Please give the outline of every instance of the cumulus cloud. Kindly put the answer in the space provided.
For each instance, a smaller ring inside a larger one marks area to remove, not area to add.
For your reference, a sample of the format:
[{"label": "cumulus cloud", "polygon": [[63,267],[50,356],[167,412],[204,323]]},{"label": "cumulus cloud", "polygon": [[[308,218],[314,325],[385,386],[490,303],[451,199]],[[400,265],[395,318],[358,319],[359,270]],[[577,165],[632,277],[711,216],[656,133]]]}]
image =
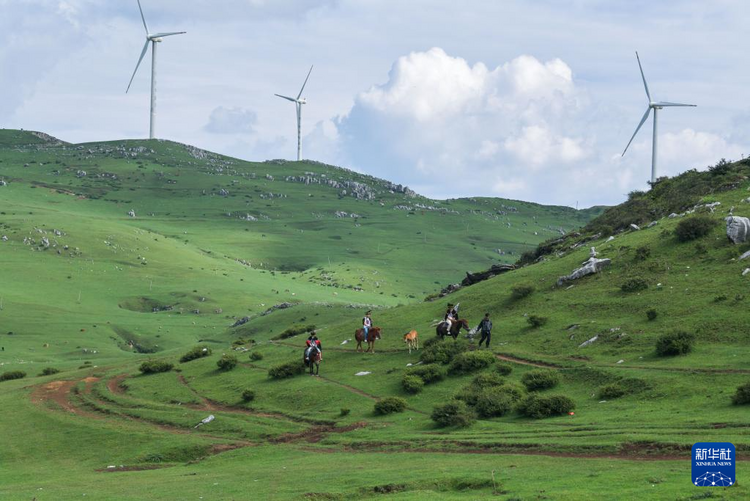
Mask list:
[{"label": "cumulus cloud", "polygon": [[204,127],[207,132],[218,134],[246,134],[254,132],[254,128],[257,122],[257,116],[255,112],[237,107],[229,108],[219,106],[210,113],[208,122]]}]

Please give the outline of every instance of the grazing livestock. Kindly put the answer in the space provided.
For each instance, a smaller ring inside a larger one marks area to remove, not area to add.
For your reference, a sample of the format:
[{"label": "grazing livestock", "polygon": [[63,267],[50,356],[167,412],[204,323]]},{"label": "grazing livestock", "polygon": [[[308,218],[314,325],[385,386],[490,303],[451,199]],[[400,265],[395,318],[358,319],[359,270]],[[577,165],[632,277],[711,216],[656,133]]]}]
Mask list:
[{"label": "grazing livestock", "polygon": [[416,330],[412,330],[404,335],[403,338],[408,347],[409,353],[411,353],[412,349],[419,350],[419,345],[418,334]]},{"label": "grazing livestock", "polygon": [[[367,339],[368,348],[364,351],[374,353],[374,345],[376,340],[381,338],[381,331],[380,327],[370,327]],[[364,330],[362,328],[355,330],[355,338],[357,342],[356,351],[362,351],[362,344],[364,341]]]}]

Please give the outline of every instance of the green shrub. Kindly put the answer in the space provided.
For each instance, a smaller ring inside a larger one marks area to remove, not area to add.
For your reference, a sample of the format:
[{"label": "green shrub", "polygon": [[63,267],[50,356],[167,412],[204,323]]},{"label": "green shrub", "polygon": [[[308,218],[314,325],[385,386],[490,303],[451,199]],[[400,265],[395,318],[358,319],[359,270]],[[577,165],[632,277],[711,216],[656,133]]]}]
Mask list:
[{"label": "green shrub", "polygon": [[157,373],[168,372],[172,370],[174,366],[172,363],[162,361],[150,360],[142,363],[139,368],[139,371],[144,374],[152,374]]},{"label": "green shrub", "polygon": [[340,416],[343,417],[347,416],[351,412],[349,408],[341,408],[340,411]]},{"label": "green shrub", "polygon": [[467,385],[462,388],[456,392],[453,396],[453,400],[458,400],[463,402],[470,406],[476,405],[479,395],[481,388],[471,385]]},{"label": "green shrub", "polygon": [[530,391],[536,391],[548,389],[556,386],[559,382],[559,376],[555,371],[540,369],[538,370],[532,370],[526,373],[522,376],[521,381],[526,388]]},{"label": "green shrub", "polygon": [[692,350],[694,343],[694,335],[683,331],[679,331],[660,336],[657,340],[656,345],[656,351],[659,356],[674,356],[687,354]]},{"label": "green shrub", "polygon": [[305,368],[304,363],[300,360],[295,360],[280,364],[279,364],[270,368],[268,372],[269,377],[273,379],[280,379],[289,378],[304,373]]},{"label": "green shrub", "polygon": [[503,391],[501,387],[490,387],[482,390],[478,396],[475,408],[479,416],[486,418],[499,417],[504,415],[512,410],[514,403],[514,399],[507,392]]},{"label": "green shrub", "polygon": [[646,314],[649,321],[652,321],[656,319],[658,315],[658,314],[657,310],[653,309],[650,309],[646,311]]},{"label": "green shrub", "polygon": [[575,408],[575,404],[570,398],[560,395],[543,396],[535,393],[530,394],[521,401],[518,407],[519,412],[523,415],[531,418],[538,419],[559,415],[563,415],[569,413]]},{"label": "green shrub", "polygon": [[750,404],[750,383],[746,383],[738,387],[735,394],[732,398],[732,403],[735,405],[745,405]]},{"label": "green shrub", "polygon": [[648,283],[643,279],[638,277],[634,277],[626,280],[621,286],[621,290],[625,293],[630,293],[639,292],[648,289]]},{"label": "green shrub", "polygon": [[374,406],[374,410],[375,414],[382,415],[386,415],[398,412],[402,412],[406,409],[407,403],[403,398],[395,397],[386,397],[376,402]]},{"label": "green shrub", "polygon": [[600,388],[598,394],[600,399],[609,400],[619,398],[627,394],[626,390],[621,384],[617,383],[611,383]]},{"label": "green shrub", "polygon": [[515,300],[519,300],[527,297],[531,295],[535,291],[535,287],[530,284],[520,283],[522,284],[517,284],[511,287],[511,298]]},{"label": "green shrub", "polygon": [[217,362],[217,366],[220,370],[224,371],[228,371],[234,369],[238,362],[237,357],[233,355],[229,354],[223,354]]},{"label": "green shrub", "polygon": [[486,368],[495,363],[496,359],[494,355],[488,351],[473,351],[469,352],[464,352],[454,357],[449,366],[448,371],[451,374],[465,374]]},{"label": "green shrub", "polygon": [[549,318],[536,315],[529,315],[531,316],[527,317],[527,321],[532,328],[539,328],[546,324]]},{"label": "green shrub", "polygon": [[311,324],[309,325],[294,325],[288,328],[279,334],[271,338],[273,340],[280,340],[289,338],[301,334],[313,331],[317,327]]},{"label": "green shrub", "polygon": [[675,233],[679,242],[685,242],[697,239],[708,235],[716,225],[717,221],[711,217],[706,215],[696,215],[682,220],[678,223],[675,229]]},{"label": "green shrub", "polygon": [[495,366],[495,371],[499,374],[503,376],[507,376],[511,374],[513,370],[512,366],[510,364],[502,363],[497,363]]},{"label": "green shrub", "polygon": [[426,364],[428,365],[414,366],[408,369],[407,370],[406,374],[420,378],[425,384],[429,384],[443,380],[446,375],[446,371],[444,367],[436,364]]},{"label": "green shrub", "polygon": [[21,379],[25,377],[26,373],[22,371],[18,370],[14,370],[16,371],[9,371],[5,372],[1,375],[0,376],[0,381],[5,381],[10,380]]},{"label": "green shrub", "polygon": [[462,401],[454,400],[445,404],[436,406],[431,415],[431,419],[439,425],[444,426],[467,427],[474,423],[476,419],[474,412]]},{"label": "green shrub", "polygon": [[503,377],[497,372],[487,372],[479,374],[473,378],[472,385],[475,387],[482,388],[486,388],[496,386],[501,386],[505,381]]},{"label": "green shrub", "polygon": [[420,354],[420,360],[425,364],[439,363],[440,364],[448,364],[456,356],[468,350],[469,344],[463,340],[459,341],[455,341],[451,339],[441,340],[437,338],[431,338],[424,344],[422,352]]},{"label": "green shrub", "polygon": [[212,353],[211,349],[206,346],[196,346],[182,356],[179,360],[182,364],[193,360],[208,356]]},{"label": "green shrub", "polygon": [[244,402],[249,402],[254,400],[255,398],[255,393],[252,389],[246,389],[242,392],[241,397]]},{"label": "green shrub", "polygon": [[252,361],[259,361],[264,359],[263,354],[259,352],[251,352],[249,356],[249,359]]},{"label": "green shrub", "polygon": [[651,251],[650,247],[644,245],[644,246],[637,247],[635,255],[635,260],[639,261],[643,261],[647,260],[650,256],[651,255]]},{"label": "green shrub", "polygon": [[60,372],[60,370],[50,367],[45,368],[41,371],[40,376],[47,376],[56,374]]},{"label": "green shrub", "polygon": [[415,375],[405,374],[402,378],[402,386],[404,390],[408,393],[412,394],[416,394],[422,391],[425,383],[421,378]]}]

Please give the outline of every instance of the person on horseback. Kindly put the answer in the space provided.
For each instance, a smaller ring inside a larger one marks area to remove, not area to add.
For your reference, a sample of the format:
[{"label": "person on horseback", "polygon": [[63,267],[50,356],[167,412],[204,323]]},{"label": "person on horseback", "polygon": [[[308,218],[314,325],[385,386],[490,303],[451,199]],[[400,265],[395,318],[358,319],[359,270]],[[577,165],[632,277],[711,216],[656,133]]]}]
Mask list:
[{"label": "person on horseback", "polygon": [[458,320],[458,304],[454,307],[453,303],[449,303],[445,316],[444,320],[449,324],[447,329],[450,333],[453,323]]},{"label": "person on horseback", "polygon": [[313,330],[310,335],[306,341],[305,360],[308,361],[311,352],[313,347],[317,348],[321,355],[322,360],[322,345],[320,341],[317,336],[316,331]]},{"label": "person on horseback", "polygon": [[368,310],[363,318],[363,324],[362,328],[364,335],[364,341],[366,344],[369,331],[369,330],[372,326],[371,312],[372,311]]}]

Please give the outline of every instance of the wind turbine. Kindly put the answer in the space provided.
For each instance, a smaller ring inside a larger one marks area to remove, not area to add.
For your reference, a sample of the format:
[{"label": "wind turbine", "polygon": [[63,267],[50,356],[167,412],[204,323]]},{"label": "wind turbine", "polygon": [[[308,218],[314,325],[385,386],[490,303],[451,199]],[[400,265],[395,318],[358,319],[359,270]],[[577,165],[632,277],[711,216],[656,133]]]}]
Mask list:
[{"label": "wind turbine", "polygon": [[164,37],[187,33],[183,31],[179,32],[171,32],[150,34],[141,5],[139,0],[137,0],[146,35],[146,40],[139,59],[129,83],[126,92],[128,92],[140,65],[148,49],[149,42],[152,47],[151,90],[150,113],[150,127],[149,138],[153,139],[155,136],[156,92],[156,65],[157,43],[161,42]]},{"label": "wind turbine", "polygon": [[656,102],[652,100],[642,68],[642,66],[636,50],[636,55],[646,94],[649,101],[647,109],[629,142],[621,156],[623,156],[644,123],[647,119],[652,109],[654,113],[653,116],[652,155],[651,183],[656,182],[657,156],[657,121],[658,111],[666,107],[695,107],[696,105],[660,101]]},{"label": "wind turbine", "polygon": [[301,161],[301,117],[302,105],[306,104],[306,99],[301,97],[303,91],[311,73],[313,66],[311,67],[301,89],[297,97],[295,98],[290,97],[277,94],[274,94],[279,97],[295,103],[297,116],[297,161]]}]

